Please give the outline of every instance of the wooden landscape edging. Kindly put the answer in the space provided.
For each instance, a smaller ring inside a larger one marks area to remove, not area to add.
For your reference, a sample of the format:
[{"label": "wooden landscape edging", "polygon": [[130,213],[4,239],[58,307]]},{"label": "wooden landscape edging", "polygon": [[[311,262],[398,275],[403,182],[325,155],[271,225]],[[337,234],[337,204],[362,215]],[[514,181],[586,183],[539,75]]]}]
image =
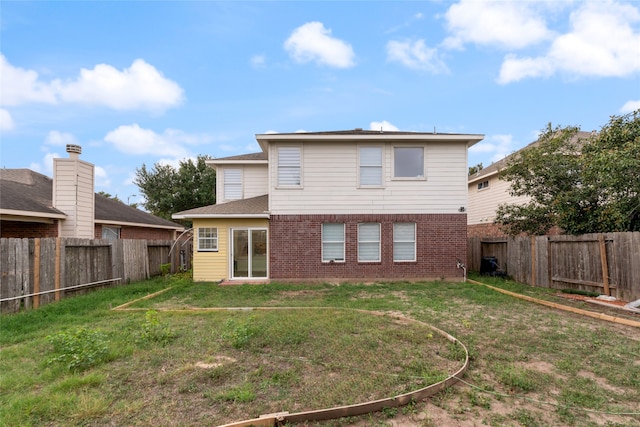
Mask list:
[{"label": "wooden landscape edging", "polygon": [[[295,413],[281,412],[263,415],[257,418],[225,424],[218,427],[267,427],[274,426],[289,422],[318,421],[360,415],[380,411],[386,408],[393,408],[406,405],[414,401],[423,400],[457,383],[468,368],[469,362],[469,353],[465,345],[448,333],[440,329],[426,323],[400,315],[394,313],[393,318],[420,324],[443,336],[449,341],[456,345],[460,345],[465,353],[465,359],[463,365],[453,374],[442,381],[414,391],[392,397],[356,404]],[[366,310],[331,307],[211,307],[201,308],[192,307],[184,309],[156,309],[162,312],[181,312],[190,313],[206,311],[249,311],[258,310],[262,311],[281,310],[349,310],[377,316],[391,316],[387,313]],[[114,311],[145,311],[149,308],[129,308],[136,302],[149,299],[171,289],[167,288],[113,308]]]},{"label": "wooden landscape edging", "polygon": [[629,319],[612,316],[602,313],[596,313],[589,311],[548,301],[538,299],[525,295],[519,294],[506,290],[479,282],[474,280],[469,279],[466,281],[477,285],[481,285],[504,294],[508,295],[531,302],[562,310],[571,312],[598,319],[640,328],[640,322]]}]

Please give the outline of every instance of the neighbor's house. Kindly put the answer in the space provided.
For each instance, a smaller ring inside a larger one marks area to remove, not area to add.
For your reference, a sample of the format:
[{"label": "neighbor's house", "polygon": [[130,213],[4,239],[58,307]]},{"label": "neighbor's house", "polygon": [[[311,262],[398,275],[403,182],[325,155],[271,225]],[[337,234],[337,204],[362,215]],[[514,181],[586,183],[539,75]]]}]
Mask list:
[{"label": "neighbor's house", "polygon": [[[539,144],[539,141],[535,141],[518,151],[496,162],[474,174],[468,176],[468,237],[501,237],[505,236],[504,232],[500,229],[500,225],[495,222],[497,209],[502,204],[526,204],[532,199],[528,196],[513,196],[509,195],[510,182],[500,179],[501,172],[512,158],[522,151]],[[583,140],[589,137],[594,133],[580,131],[575,135],[574,140]],[[560,231],[554,228],[550,234],[556,234]]]},{"label": "neighbor's house", "polygon": [[255,135],[263,152],[207,161],[217,172],[216,204],[177,213],[172,218],[193,220],[194,232],[193,274],[196,281],[265,279],[278,280],[310,279],[335,280],[463,278],[463,271],[457,268],[456,260],[466,260],[467,188],[467,148],[483,139],[484,135],[372,131],[356,129],[349,131],[270,134]]},{"label": "neighbor's house", "polygon": [[118,239],[141,239],[170,240],[175,239],[176,233],[185,229],[181,225],[155,216],[129,206],[123,203],[94,193],[94,165],[79,159],[80,146],[70,145],[66,147],[70,157],[54,159],[54,179],[28,169],[0,169],[0,238],[26,238],[67,237]]}]

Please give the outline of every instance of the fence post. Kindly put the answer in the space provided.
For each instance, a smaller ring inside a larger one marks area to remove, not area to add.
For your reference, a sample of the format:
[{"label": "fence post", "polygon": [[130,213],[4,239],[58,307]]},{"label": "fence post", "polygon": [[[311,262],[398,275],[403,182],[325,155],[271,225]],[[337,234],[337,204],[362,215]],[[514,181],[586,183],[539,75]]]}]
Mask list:
[{"label": "fence post", "polygon": [[536,268],[536,243],[535,236],[531,236],[531,285],[533,286],[537,286]]},{"label": "fence post", "polygon": [[34,276],[33,293],[37,294],[33,296],[33,308],[35,309],[39,308],[40,298],[38,294],[40,291],[40,247],[41,243],[40,238],[34,238],[34,261],[33,266],[34,272]]},{"label": "fence post", "polygon": [[609,285],[608,264],[606,249],[606,245],[605,243],[604,236],[601,232],[598,236],[598,240],[599,244],[601,261],[603,279],[604,291],[605,295],[611,296]]},{"label": "fence post", "polygon": [[56,237],[55,262],[54,284],[55,294],[55,301],[60,301],[60,278],[61,270],[60,266],[61,256],[60,257],[61,249],[61,237]]}]

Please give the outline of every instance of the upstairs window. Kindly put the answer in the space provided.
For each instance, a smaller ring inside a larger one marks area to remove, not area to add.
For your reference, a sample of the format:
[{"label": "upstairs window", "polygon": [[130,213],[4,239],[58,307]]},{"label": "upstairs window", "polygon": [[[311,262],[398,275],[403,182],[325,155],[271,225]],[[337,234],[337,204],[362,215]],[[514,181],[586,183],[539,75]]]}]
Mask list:
[{"label": "upstairs window", "polygon": [[198,237],[197,242],[198,251],[218,251],[218,229],[211,227],[199,227],[197,237]]},{"label": "upstairs window", "polygon": [[395,223],[393,229],[393,256],[394,262],[409,262],[416,261],[416,223]]},{"label": "upstairs window", "polygon": [[382,147],[359,147],[359,182],[360,186],[374,186],[378,187],[382,186]]},{"label": "upstairs window", "polygon": [[224,200],[236,200],[242,198],[242,173],[241,169],[224,169]]},{"label": "upstairs window", "polygon": [[322,225],[322,262],[345,262],[345,228],[344,224],[338,223],[326,223]]},{"label": "upstairs window", "polygon": [[394,147],[394,178],[407,179],[424,179],[425,175],[424,166],[424,147]]},{"label": "upstairs window", "polygon": [[490,187],[489,186],[489,181],[488,180],[480,182],[479,182],[477,186],[478,190],[479,190]]},{"label": "upstairs window", "polygon": [[278,161],[277,165],[278,169],[278,187],[301,187],[301,147],[278,147]]},{"label": "upstairs window", "polygon": [[381,260],[380,247],[380,223],[362,223],[358,225],[358,262],[378,262]]}]

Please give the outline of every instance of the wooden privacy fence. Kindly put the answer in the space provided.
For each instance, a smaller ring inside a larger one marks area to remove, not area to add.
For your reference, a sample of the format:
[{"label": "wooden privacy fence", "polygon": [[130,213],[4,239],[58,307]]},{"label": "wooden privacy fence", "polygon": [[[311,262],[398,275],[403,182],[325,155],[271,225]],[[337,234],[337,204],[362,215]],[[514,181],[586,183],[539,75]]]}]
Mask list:
[{"label": "wooden privacy fence", "polygon": [[161,274],[163,264],[171,264],[170,272],[176,272],[183,268],[191,268],[191,249],[190,242],[185,245],[180,241],[138,240],[117,240],[113,241],[70,238],[14,239],[0,239],[0,313],[16,312],[23,308],[35,308],[68,296],[76,295],[83,292],[88,286],[100,286],[144,280]]},{"label": "wooden privacy fence", "polygon": [[468,238],[468,253],[467,266],[470,271],[480,271],[481,257],[490,256],[496,257],[501,268],[516,281],[533,285],[561,289],[575,289],[589,291],[612,296],[625,301],[632,301],[640,299],[640,232],[592,234],[576,236],[565,235],[506,238],[472,237]]}]

